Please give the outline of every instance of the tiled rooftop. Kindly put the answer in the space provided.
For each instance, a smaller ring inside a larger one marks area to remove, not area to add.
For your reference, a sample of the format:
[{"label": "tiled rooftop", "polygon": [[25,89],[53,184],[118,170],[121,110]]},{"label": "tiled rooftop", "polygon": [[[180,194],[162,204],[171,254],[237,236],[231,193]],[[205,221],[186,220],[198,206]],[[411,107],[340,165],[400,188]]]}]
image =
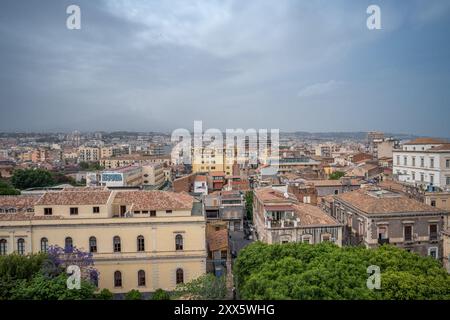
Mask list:
[{"label": "tiled rooftop", "polygon": [[341,200],[364,212],[369,214],[390,213],[427,212],[442,212],[442,210],[425,204],[407,197],[398,193],[389,192],[377,193],[373,191],[362,189],[345,193],[335,196],[336,199]]},{"label": "tiled rooftop", "polygon": [[0,208],[13,208],[17,210],[20,210],[33,207],[35,203],[39,200],[39,196],[29,195],[17,195],[15,196],[0,196]]},{"label": "tiled rooftop", "polygon": [[103,191],[95,190],[97,191],[85,191],[75,190],[77,191],[66,190],[66,192],[49,192],[44,194],[39,200],[36,205],[101,205],[106,204],[109,197],[112,191],[101,190]]},{"label": "tiled rooftop", "polygon": [[127,205],[133,205],[132,210],[191,210],[193,206],[193,197],[186,193],[177,193],[165,191],[155,191],[121,191],[117,193],[113,202],[114,204]]}]

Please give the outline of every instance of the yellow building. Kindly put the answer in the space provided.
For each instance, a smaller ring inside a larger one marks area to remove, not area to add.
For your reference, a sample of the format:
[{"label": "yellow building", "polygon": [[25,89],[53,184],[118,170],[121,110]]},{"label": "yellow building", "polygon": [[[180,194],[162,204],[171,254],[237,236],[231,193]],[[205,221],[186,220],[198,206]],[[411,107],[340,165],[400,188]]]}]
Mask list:
[{"label": "yellow building", "polygon": [[22,254],[44,251],[51,245],[66,247],[74,246],[85,251],[92,252],[96,268],[99,272],[99,289],[106,288],[115,293],[124,293],[134,289],[144,292],[152,292],[159,288],[172,291],[178,283],[189,281],[205,273],[206,265],[205,228],[205,220],[200,203],[195,202],[193,197],[185,193],[178,193],[158,191],[112,191],[99,188],[84,189],[73,188],[57,192],[48,192],[39,197],[27,196],[0,196],[0,255],[15,252]]},{"label": "yellow building", "polygon": [[225,150],[227,149],[199,148],[193,148],[192,153],[192,173],[199,173],[223,172],[227,175],[232,175],[232,170],[233,164],[235,159],[232,152]]}]

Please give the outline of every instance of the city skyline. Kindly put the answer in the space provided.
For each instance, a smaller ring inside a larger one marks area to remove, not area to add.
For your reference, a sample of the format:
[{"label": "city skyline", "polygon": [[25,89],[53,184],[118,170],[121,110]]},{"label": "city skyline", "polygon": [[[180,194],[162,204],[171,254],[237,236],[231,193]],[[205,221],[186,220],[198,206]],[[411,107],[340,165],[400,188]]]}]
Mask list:
[{"label": "city skyline", "polygon": [[447,88],[450,82],[449,44],[446,40],[449,21],[450,4],[442,1],[411,1],[407,3],[392,3],[380,0],[382,30],[368,30],[366,25],[368,1],[356,2],[343,1],[323,7],[324,2],[218,1],[171,2],[109,1],[78,1],[82,15],[81,30],[67,30],[66,25],[68,1],[48,1],[37,3],[5,1],[0,12],[0,61],[1,131],[69,132],[74,130],[87,131],[150,131],[169,132],[177,127],[191,129],[194,120],[203,120],[207,128],[278,128],[282,131],[335,132],[379,131],[407,133],[424,136],[450,137],[448,126],[450,93]]}]

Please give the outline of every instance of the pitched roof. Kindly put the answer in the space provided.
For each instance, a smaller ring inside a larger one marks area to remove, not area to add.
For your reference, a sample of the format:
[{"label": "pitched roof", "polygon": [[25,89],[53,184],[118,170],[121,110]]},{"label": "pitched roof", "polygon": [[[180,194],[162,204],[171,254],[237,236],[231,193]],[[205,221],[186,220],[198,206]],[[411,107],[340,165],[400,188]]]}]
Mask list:
[{"label": "pitched roof", "polygon": [[153,190],[151,191],[143,191],[121,191],[116,193],[113,204],[132,205],[132,210],[191,210],[193,206],[194,198],[188,194],[183,192],[179,193],[164,191]]},{"label": "pitched roof", "polygon": [[339,223],[334,219],[321,210],[319,207],[313,205],[301,203],[293,205],[296,213],[300,220],[300,226],[315,225],[338,225]]},{"label": "pitched roof", "polygon": [[66,190],[62,192],[48,192],[43,195],[35,205],[99,205],[106,204],[112,191],[105,190],[99,191],[92,191]]},{"label": "pitched roof", "polygon": [[209,248],[210,251],[214,251],[226,249],[228,248],[228,230],[226,229],[220,229],[220,230],[209,233],[208,233],[207,237],[207,241]]},{"label": "pitched roof", "polygon": [[0,196],[0,207],[5,208],[15,208],[16,210],[20,210],[29,208],[33,207],[38,200],[39,200],[39,196],[31,195],[15,195],[13,196]]},{"label": "pitched roof", "polygon": [[369,214],[407,213],[412,212],[421,212],[425,213],[430,212],[442,212],[443,210],[428,205],[407,197],[401,194],[390,191],[380,189],[368,190],[359,189],[358,190],[345,193],[335,196],[335,199],[341,200],[362,211]]},{"label": "pitched roof", "polygon": [[416,139],[415,139],[404,144],[407,145],[413,145],[430,144],[436,144],[447,143],[449,142],[442,139],[430,138],[418,138]]}]

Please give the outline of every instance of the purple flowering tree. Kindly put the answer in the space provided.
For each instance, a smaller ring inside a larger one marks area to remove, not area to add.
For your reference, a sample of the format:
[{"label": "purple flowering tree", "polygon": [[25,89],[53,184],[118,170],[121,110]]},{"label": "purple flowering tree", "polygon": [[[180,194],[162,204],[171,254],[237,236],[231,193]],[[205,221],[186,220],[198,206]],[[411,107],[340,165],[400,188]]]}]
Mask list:
[{"label": "purple flowering tree", "polygon": [[52,278],[66,271],[68,266],[75,265],[80,268],[82,279],[92,282],[97,285],[99,274],[98,270],[94,266],[94,261],[92,253],[83,251],[75,247],[70,247],[64,248],[54,245],[56,246],[49,246],[47,253],[48,257],[47,261],[44,263],[43,270],[45,275]]}]

